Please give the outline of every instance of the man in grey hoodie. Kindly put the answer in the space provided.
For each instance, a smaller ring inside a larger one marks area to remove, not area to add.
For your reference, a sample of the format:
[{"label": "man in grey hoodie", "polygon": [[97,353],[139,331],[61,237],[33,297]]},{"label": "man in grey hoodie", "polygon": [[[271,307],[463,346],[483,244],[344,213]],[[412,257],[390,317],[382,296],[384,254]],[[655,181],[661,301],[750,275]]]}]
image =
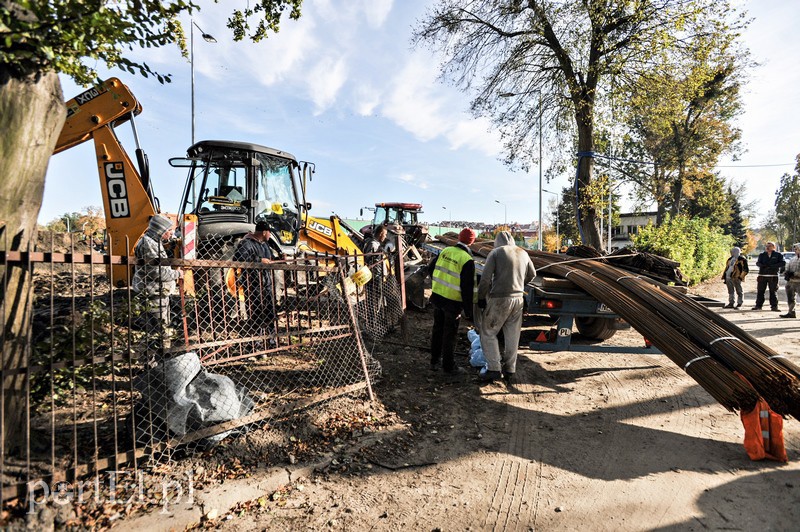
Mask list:
[{"label": "man in grey hoodie", "polygon": [[[480,328],[481,345],[488,364],[487,372],[481,377],[481,381],[490,382],[503,376],[510,381],[516,370],[517,353],[524,309],[525,286],[537,275],[532,262],[526,251],[516,246],[512,236],[509,231],[502,231],[497,234],[493,249],[487,257],[478,289],[478,307],[484,308]],[[504,337],[504,351],[501,359],[497,335],[502,329]]]}]

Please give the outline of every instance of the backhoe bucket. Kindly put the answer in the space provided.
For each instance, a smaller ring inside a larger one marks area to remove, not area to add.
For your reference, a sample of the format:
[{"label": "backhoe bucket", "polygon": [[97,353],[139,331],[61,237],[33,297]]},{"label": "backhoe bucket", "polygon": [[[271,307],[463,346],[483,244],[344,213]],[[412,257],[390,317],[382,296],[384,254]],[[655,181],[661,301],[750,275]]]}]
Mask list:
[{"label": "backhoe bucket", "polygon": [[407,305],[410,305],[419,310],[424,310],[425,306],[425,299],[424,294],[425,280],[424,267],[417,268],[413,273],[406,276],[405,281],[405,288]]}]

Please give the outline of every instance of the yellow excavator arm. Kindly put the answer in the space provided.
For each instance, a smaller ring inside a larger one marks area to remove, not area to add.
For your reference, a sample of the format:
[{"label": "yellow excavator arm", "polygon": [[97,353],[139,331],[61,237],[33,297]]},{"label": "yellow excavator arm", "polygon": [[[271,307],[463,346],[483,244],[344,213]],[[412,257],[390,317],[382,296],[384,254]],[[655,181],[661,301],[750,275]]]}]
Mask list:
[{"label": "yellow excavator arm", "polygon": [[[118,78],[111,78],[66,102],[67,118],[53,153],[58,153],[89,140],[94,140],[96,159],[103,199],[110,254],[119,255],[124,254],[133,255],[133,247],[146,228],[150,217],[157,212],[156,203],[149,185],[146,156],[137,148],[139,163],[143,176],[139,173],[114,132],[115,127],[130,120],[133,125],[133,117],[141,112],[142,107],[127,87]],[[115,287],[128,284],[127,266],[112,266],[111,279]]]},{"label": "yellow excavator arm", "polygon": [[342,227],[337,216],[332,216],[328,218],[313,217],[305,213],[299,239],[302,247],[303,242],[309,250],[320,253],[327,253],[335,255],[363,255],[361,250]]}]

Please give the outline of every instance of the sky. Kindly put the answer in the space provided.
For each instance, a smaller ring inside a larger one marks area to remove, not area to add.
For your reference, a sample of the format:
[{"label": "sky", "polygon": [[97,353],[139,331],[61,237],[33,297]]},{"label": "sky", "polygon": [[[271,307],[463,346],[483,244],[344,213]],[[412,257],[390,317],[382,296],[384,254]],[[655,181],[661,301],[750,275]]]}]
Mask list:
[{"label": "sky", "polygon": [[[257,44],[233,41],[225,24],[230,5],[202,0],[193,21],[218,42],[204,42],[196,28],[194,47],[196,140],[215,139],[246,141],[288,151],[299,160],[315,162],[317,171],[308,189],[312,215],[357,218],[361,208],[385,201],[422,203],[424,221],[457,220],[530,223],[539,218],[539,170],[511,171],[501,163],[501,143],[487,119],[474,119],[468,112],[470,96],[438,80],[440,60],[424,47],[414,48],[410,40],[413,28],[435,2],[431,0],[304,0],[302,19],[282,22],[280,32]],[[781,175],[793,172],[795,156],[800,152],[796,130],[800,115],[797,99],[800,82],[800,33],[796,29],[800,16],[795,0],[741,0],[754,19],[743,40],[760,66],[750,72],[750,81],[743,94],[744,112],[738,121],[746,151],[738,161],[722,160],[720,174],[746,186],[745,203],[755,202],[755,224],[772,208]],[[98,67],[102,79],[115,75],[128,85],[144,109],[135,121],[142,149],[148,152],[153,183],[163,211],[176,213],[186,173],[167,164],[168,158],[183,156],[191,143],[191,65],[174,46],[147,50],[138,56],[156,71],[173,75],[172,83],[161,85],[154,79]],[[102,206],[93,146],[87,142],[50,158],[40,224],[90,205]],[[136,149],[127,123],[117,131],[130,155]],[[86,90],[62,75],[66,100]],[[569,183],[565,174],[541,187],[556,192]],[[553,194],[543,193],[543,219],[547,224]],[[543,155],[545,171],[549,160],[547,147]],[[189,17],[183,19],[188,35]]]}]

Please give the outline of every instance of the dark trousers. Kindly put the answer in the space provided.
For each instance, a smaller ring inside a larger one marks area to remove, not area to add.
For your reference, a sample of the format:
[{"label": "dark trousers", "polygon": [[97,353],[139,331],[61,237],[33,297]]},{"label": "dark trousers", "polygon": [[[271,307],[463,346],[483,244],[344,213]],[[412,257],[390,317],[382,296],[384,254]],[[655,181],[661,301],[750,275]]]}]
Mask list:
[{"label": "dark trousers", "polygon": [[450,371],[455,368],[454,353],[456,338],[460,321],[460,313],[454,313],[451,311],[434,306],[434,319],[431,342],[431,365],[438,364],[441,359],[444,371]]},{"label": "dark trousers", "polygon": [[765,292],[768,287],[769,289],[769,299],[771,308],[777,308],[778,306],[777,290],[778,286],[778,279],[777,275],[771,276],[765,276],[759,275],[757,278],[757,292],[755,306],[758,307],[762,307],[765,301]]}]

